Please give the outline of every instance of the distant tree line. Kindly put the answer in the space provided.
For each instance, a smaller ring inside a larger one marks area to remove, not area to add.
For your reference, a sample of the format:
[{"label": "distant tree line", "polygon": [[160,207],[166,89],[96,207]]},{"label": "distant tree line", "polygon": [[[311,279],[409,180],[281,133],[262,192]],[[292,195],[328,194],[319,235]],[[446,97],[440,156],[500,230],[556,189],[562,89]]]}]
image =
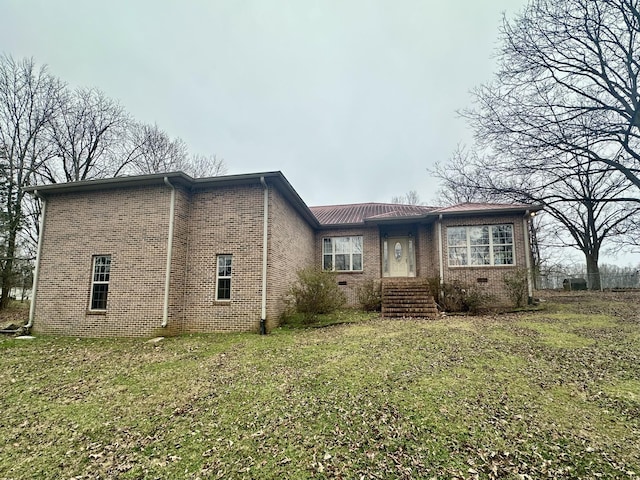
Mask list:
[{"label": "distant tree line", "polygon": [[70,182],[127,175],[155,173],[181,170],[195,177],[212,176],[226,173],[225,161],[213,155],[191,154],[181,138],[172,138],[157,125],[144,124],[133,119],[119,103],[93,88],[70,89],[64,82],[50,73],[46,66],[37,66],[32,58],[18,60],[3,54],[0,58],[0,279],[2,290],[0,297],[0,309],[5,308],[9,299],[9,291],[16,279],[17,270],[24,268],[22,259],[34,257],[40,206],[38,201],[23,193],[24,187],[47,183]]}]

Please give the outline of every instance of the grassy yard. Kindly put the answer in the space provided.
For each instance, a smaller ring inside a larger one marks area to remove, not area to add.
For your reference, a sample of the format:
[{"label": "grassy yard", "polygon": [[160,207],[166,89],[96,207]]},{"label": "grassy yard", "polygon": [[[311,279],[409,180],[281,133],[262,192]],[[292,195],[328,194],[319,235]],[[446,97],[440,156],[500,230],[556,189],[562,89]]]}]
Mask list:
[{"label": "grassy yard", "polygon": [[434,321],[387,321],[374,318],[356,323],[309,329],[282,328],[263,338],[254,334],[228,334],[169,338],[157,343],[126,339],[85,339],[42,337],[27,341],[0,336],[0,478],[599,478],[633,478],[640,475],[640,294],[552,296],[539,312],[473,317],[452,316]]}]

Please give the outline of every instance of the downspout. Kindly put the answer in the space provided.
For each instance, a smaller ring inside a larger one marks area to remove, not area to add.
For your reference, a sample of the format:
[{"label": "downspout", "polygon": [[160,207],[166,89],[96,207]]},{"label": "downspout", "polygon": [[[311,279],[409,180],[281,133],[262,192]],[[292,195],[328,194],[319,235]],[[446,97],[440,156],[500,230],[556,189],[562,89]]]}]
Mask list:
[{"label": "downspout", "polygon": [[524,237],[525,259],[525,264],[527,273],[528,293],[529,301],[531,301],[533,297],[533,283],[531,267],[531,255],[530,246],[529,229],[529,225],[528,221],[530,216],[530,211],[527,209],[523,218],[523,233]]},{"label": "downspout", "polygon": [[262,249],[263,247],[262,280],[262,292],[261,307],[260,330],[260,335],[266,335],[266,322],[267,282],[267,272],[268,250],[268,187],[263,176],[261,176],[260,181],[264,189],[263,210],[263,242]]},{"label": "downspout", "polygon": [[164,183],[171,188],[169,219],[169,228],[168,233],[167,252],[165,282],[164,292],[163,313],[162,328],[166,328],[168,323],[169,302],[170,292],[170,281],[172,256],[175,216],[175,200],[176,192],[175,187],[169,181],[168,177],[164,176]]},{"label": "downspout", "polygon": [[44,229],[45,224],[46,206],[47,204],[45,199],[40,195],[37,190],[34,190],[34,195],[42,201],[42,208],[41,213],[39,234],[37,247],[36,262],[34,272],[32,290],[32,296],[30,306],[28,323],[24,326],[28,332],[32,327],[34,323],[38,281],[42,248]]},{"label": "downspout", "polygon": [[442,287],[444,283],[444,272],[443,251],[442,228],[442,222],[443,216],[441,213],[439,216],[437,225],[438,225],[437,231],[438,237],[438,244],[439,266],[439,275],[440,279],[441,295],[442,293]]}]

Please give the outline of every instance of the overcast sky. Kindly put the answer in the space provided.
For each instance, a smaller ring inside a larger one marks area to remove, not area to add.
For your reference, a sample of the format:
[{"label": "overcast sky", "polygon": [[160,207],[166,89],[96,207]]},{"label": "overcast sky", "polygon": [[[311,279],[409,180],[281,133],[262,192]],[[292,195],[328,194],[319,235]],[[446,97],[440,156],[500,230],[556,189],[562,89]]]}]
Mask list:
[{"label": "overcast sky", "polygon": [[[455,112],[471,104],[470,90],[492,78],[502,14],[512,19],[524,6],[527,0],[134,0],[97,1],[83,0],[0,0],[0,51],[16,58],[31,57],[72,86],[96,87],[121,103],[139,122],[156,123],[171,135],[183,138],[194,153],[214,154],[225,159],[231,174],[281,170],[308,205],[391,201],[391,197],[415,189],[423,200],[433,203],[438,185],[426,171],[436,161],[447,161],[458,144],[472,143],[470,128]],[[625,265],[640,262],[640,255],[604,259]]]},{"label": "overcast sky", "polygon": [[524,5],[526,0],[314,0],[243,0],[209,1],[127,0],[105,1],[71,0],[0,0],[0,51],[18,58],[33,57],[38,64],[47,64],[51,72],[73,86],[96,87],[120,102],[137,120],[157,124],[172,136],[180,136],[195,153],[214,154],[225,159],[231,174],[281,170],[308,205],[390,201],[392,196],[416,189],[423,200],[433,200],[437,185],[425,170],[436,161],[448,159],[458,144],[471,142],[469,128],[455,111],[471,104],[470,89],[492,78],[501,14],[513,17]]}]

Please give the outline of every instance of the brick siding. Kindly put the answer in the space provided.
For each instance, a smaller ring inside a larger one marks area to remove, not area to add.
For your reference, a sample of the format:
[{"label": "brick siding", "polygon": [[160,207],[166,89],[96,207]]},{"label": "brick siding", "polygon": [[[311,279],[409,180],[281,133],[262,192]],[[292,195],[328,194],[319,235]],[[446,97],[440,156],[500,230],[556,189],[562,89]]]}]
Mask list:
[{"label": "brick siding", "polygon": [[285,306],[285,298],[290,287],[297,279],[296,272],[301,269],[312,265],[315,252],[315,237],[314,231],[311,227],[292,207],[288,201],[275,189],[270,189],[269,224],[269,243],[267,296],[268,327],[271,328],[277,324]]},{"label": "brick siding", "polygon": [[[443,280],[448,283],[457,281],[469,286],[477,287],[480,291],[492,297],[496,304],[505,305],[509,303],[504,284],[504,276],[526,266],[524,243],[526,233],[523,227],[522,216],[504,216],[466,217],[445,218],[442,223],[443,273]],[[421,225],[407,224],[403,226],[383,227],[358,227],[320,230],[316,235],[316,256],[318,265],[322,266],[322,239],[326,237],[363,235],[364,239],[364,265],[363,272],[346,272],[337,274],[337,281],[347,283],[339,287],[346,293],[349,306],[357,306],[357,289],[367,278],[379,279],[382,275],[381,247],[384,236],[407,236],[411,234],[415,241],[416,276],[426,278],[434,278],[440,275],[437,222]],[[515,266],[454,267],[448,267],[447,226],[496,225],[499,224],[514,224],[514,244]]]},{"label": "brick siding", "polygon": [[[37,333],[82,336],[141,336],[168,335],[190,332],[257,331],[261,315],[263,243],[263,186],[257,181],[240,185],[210,185],[192,190],[176,186],[175,221],[171,269],[168,326],[162,329],[165,275],[171,189],[165,185],[119,188],[81,193],[58,193],[48,196],[33,331]],[[355,227],[314,229],[276,187],[269,187],[267,317],[268,329],[276,326],[285,305],[284,299],[300,268],[310,265],[322,266],[322,242],[325,237],[363,236],[363,272],[338,272],[337,278],[351,306],[357,306],[357,288],[367,280],[382,278],[381,242],[384,236],[412,235],[415,243],[416,275],[427,279],[439,275],[437,223],[390,226],[363,225]],[[526,232],[520,215],[496,215],[483,217],[445,217],[442,227],[444,282],[460,281],[493,296],[499,304],[507,302],[503,280],[504,275],[526,266],[524,244]],[[491,267],[449,267],[447,259],[447,226],[492,225],[506,223],[514,224],[515,265]],[[112,255],[107,308],[105,312],[89,312],[93,255]],[[216,301],[217,255],[232,254],[231,300]]]},{"label": "brick siding", "polygon": [[322,268],[322,246],[323,238],[350,236],[363,236],[363,271],[359,272],[341,272],[337,274],[337,281],[344,284],[340,286],[347,298],[347,306],[358,306],[357,295],[358,287],[362,285],[367,279],[379,279],[381,276],[381,265],[380,260],[381,256],[379,231],[377,226],[361,226],[363,227],[344,228],[326,229],[318,231],[316,235],[315,258],[318,266]]},{"label": "brick siding", "polygon": [[[504,283],[504,276],[522,268],[526,268],[525,237],[528,233],[524,229],[522,216],[489,216],[470,218],[444,218],[442,224],[442,233],[444,272],[444,283],[458,281],[468,286],[477,288],[481,292],[491,296],[496,305],[505,305],[509,304]],[[472,267],[463,266],[457,267],[448,267],[448,260],[447,227],[483,225],[498,225],[501,224],[513,224],[514,246],[514,258],[515,264],[511,266],[494,266]]]},{"label": "brick siding", "polygon": [[[225,187],[193,192],[189,220],[188,258],[186,267],[184,332],[245,331],[257,330],[259,324],[261,309],[263,213],[263,190],[260,184],[256,185]],[[217,255],[232,254],[231,300],[227,301],[216,301]]]},{"label": "brick siding", "polygon": [[[149,335],[161,331],[170,194],[168,187],[150,187],[135,189],[121,189],[80,194],[53,195],[47,201],[45,225],[40,263],[40,276],[33,329],[35,333],[86,336],[126,336]],[[93,255],[111,255],[111,270],[108,294],[108,308],[106,312],[96,313],[89,312]]]}]

